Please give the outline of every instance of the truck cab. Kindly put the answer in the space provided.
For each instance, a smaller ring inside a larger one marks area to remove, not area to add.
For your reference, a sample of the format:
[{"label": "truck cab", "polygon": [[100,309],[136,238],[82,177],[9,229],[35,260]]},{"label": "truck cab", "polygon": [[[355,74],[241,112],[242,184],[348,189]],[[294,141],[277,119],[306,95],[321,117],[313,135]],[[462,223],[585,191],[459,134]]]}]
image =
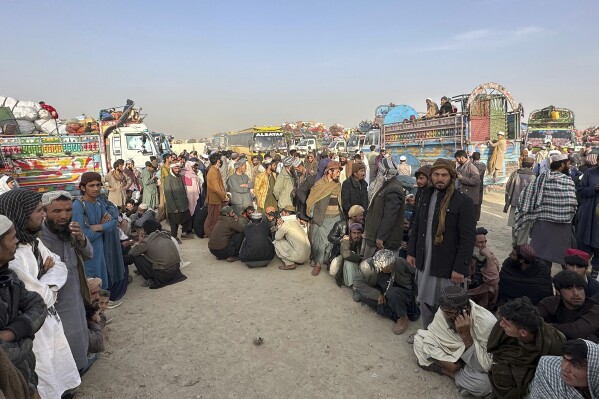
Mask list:
[{"label": "truck cab", "polygon": [[148,129],[146,125],[142,124],[133,124],[108,130],[108,133],[104,132],[105,138],[105,161],[104,165],[105,173],[111,169],[114,162],[118,159],[126,160],[131,158],[135,163],[136,167],[143,168],[146,161],[149,161],[149,156],[155,156],[162,161],[162,154]]},{"label": "truck cab", "polygon": [[345,140],[341,139],[335,139],[329,144],[328,148],[329,152],[338,153],[346,152],[347,148],[347,144]]},{"label": "truck cab", "polygon": [[301,154],[299,155],[305,156],[308,152],[317,150],[317,141],[315,136],[305,136],[296,146],[296,150]]}]

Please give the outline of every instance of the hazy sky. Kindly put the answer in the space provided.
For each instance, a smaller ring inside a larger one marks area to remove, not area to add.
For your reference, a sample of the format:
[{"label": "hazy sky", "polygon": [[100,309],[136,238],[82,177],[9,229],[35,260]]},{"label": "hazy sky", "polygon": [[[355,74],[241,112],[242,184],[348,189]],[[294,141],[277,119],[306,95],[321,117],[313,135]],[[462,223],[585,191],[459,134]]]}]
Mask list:
[{"label": "hazy sky", "polygon": [[11,0],[3,2],[0,77],[0,94],[24,100],[43,100],[55,106],[62,117],[73,117],[82,113],[96,117],[100,108],[121,105],[130,97],[149,114],[146,121],[150,129],[184,138],[210,136],[217,131],[237,130],[256,125],[279,124],[286,121],[311,120],[350,127],[372,117],[377,105],[388,103],[407,104],[425,112],[425,98],[470,93],[478,84],[490,81],[504,85],[527,112],[550,105],[570,108],[575,112],[577,128],[599,125],[599,81],[596,75],[599,70],[599,0],[544,1],[510,0],[368,1],[166,1],[33,1]]}]

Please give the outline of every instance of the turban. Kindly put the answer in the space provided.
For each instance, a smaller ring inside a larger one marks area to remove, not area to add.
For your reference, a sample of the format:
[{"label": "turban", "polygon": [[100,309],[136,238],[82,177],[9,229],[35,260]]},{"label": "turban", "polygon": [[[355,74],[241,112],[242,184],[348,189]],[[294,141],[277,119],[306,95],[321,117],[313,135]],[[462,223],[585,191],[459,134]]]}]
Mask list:
[{"label": "turban", "polygon": [[356,231],[358,230],[362,232],[363,231],[363,227],[362,224],[358,223],[352,223],[351,225],[350,223],[349,229],[350,233],[352,231]]},{"label": "turban", "polygon": [[16,236],[21,243],[28,244],[35,242],[36,238],[34,234],[29,233],[26,229],[30,217],[32,213],[41,202],[42,194],[26,189],[14,189],[5,193],[0,196],[0,213],[9,218],[14,224],[16,231]]},{"label": "turban", "polygon": [[147,210],[148,208],[148,204],[144,203],[143,203],[139,205],[138,208],[139,209]]},{"label": "turban", "polygon": [[288,167],[293,165],[294,158],[289,156],[286,156],[282,161],[284,167]]},{"label": "turban", "polygon": [[246,164],[246,160],[245,158],[241,158],[235,162],[234,163],[234,168],[237,169],[241,167]]},{"label": "turban", "polygon": [[448,308],[453,310],[457,309],[461,309],[468,305],[469,301],[468,296],[466,292],[462,287],[453,285],[452,286],[448,286],[443,289],[439,300],[439,304],[441,308]]},{"label": "turban", "polygon": [[358,205],[354,205],[349,209],[348,213],[348,217],[354,217],[356,216],[364,213],[364,209],[362,206]]},{"label": "turban", "polygon": [[533,247],[529,244],[525,244],[520,246],[520,256],[527,261],[531,262],[535,260],[536,256],[536,253]]},{"label": "turban", "polygon": [[100,174],[96,172],[86,172],[81,175],[80,185],[84,186],[89,183],[93,181],[95,181],[102,182],[102,178]]},{"label": "turban", "polygon": [[46,206],[52,203],[52,202],[60,197],[65,197],[69,199],[70,200],[72,200],[72,196],[69,192],[60,190],[54,190],[56,191],[52,191],[44,193],[41,198],[41,201],[44,206]]},{"label": "turban", "polygon": [[97,278],[87,278],[86,280],[88,288],[90,291],[94,288],[96,287],[100,287],[102,283],[102,281],[101,279],[96,277]]},{"label": "turban", "polygon": [[177,167],[181,168],[181,164],[177,162],[174,162],[170,164],[170,168],[173,169],[173,168]]},{"label": "turban", "polygon": [[395,254],[392,250],[384,249],[375,253],[373,257],[373,262],[375,269],[379,272],[384,268],[392,264],[395,260]]},{"label": "turban", "polygon": [[303,164],[302,160],[299,158],[295,158],[292,165],[295,169],[296,168]]},{"label": "turban", "polygon": [[11,220],[5,216],[4,215],[0,215],[0,235],[2,235],[6,233],[11,227],[13,224]]}]

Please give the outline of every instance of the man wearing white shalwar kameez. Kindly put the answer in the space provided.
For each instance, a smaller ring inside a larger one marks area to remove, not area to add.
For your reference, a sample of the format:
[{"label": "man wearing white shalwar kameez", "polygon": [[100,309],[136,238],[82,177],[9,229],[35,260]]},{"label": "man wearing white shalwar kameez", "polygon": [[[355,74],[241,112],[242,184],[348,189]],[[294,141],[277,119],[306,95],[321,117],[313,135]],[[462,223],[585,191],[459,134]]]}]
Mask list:
[{"label": "man wearing white shalwar kameez", "polygon": [[48,308],[47,318],[33,340],[33,349],[36,359],[35,371],[38,376],[38,392],[43,399],[51,399],[60,398],[63,393],[80,385],[81,380],[59,317],[54,307],[58,291],[66,282],[68,269],[58,256],[51,252],[33,235],[42,228],[42,222],[45,215],[41,201],[41,194],[25,189],[16,189],[0,197],[0,213],[8,217],[14,224],[19,242],[14,260],[9,262],[9,268],[15,272],[28,290],[40,294]]}]

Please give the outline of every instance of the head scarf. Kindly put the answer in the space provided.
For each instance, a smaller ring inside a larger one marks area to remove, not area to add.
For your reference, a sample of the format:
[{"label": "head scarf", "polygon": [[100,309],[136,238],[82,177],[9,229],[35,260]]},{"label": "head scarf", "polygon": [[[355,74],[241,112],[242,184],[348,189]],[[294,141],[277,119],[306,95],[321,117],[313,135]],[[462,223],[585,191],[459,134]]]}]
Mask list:
[{"label": "head scarf", "polygon": [[455,168],[455,163],[446,159],[438,158],[434,163],[430,170],[430,177],[436,169],[445,169],[449,172],[451,179],[447,187],[446,191],[439,208],[439,218],[438,227],[435,234],[434,245],[440,245],[443,241],[443,235],[445,231],[445,225],[447,210],[455,189],[454,181],[457,176]]},{"label": "head scarf", "polygon": [[42,194],[25,189],[13,189],[0,196],[0,213],[9,218],[14,224],[16,231],[16,236],[21,243],[33,243],[36,239],[35,235],[29,233],[26,229],[30,216],[35,209],[41,202]]},{"label": "head scarf", "polygon": [[282,161],[284,167],[288,167],[293,165],[294,159],[293,157],[287,156]]},{"label": "head scarf", "polygon": [[[0,178],[0,194],[11,190],[11,189],[8,185],[8,181],[11,177],[12,176],[4,175]],[[16,189],[16,184],[15,187]]]},{"label": "head scarf", "polygon": [[533,247],[529,244],[525,244],[520,246],[520,256],[527,261],[530,262],[534,261],[536,257],[536,253]]},{"label": "head scarf", "polygon": [[395,254],[392,250],[384,249],[375,253],[373,257],[373,263],[375,268],[377,272],[379,272],[386,267],[392,264],[395,260]]},{"label": "head scarf", "polygon": [[362,232],[363,231],[363,227],[362,224],[358,223],[351,223],[349,227],[350,232],[353,231],[358,231]]},{"label": "head scarf", "polygon": [[0,215],[0,236],[4,234],[10,229],[13,224],[11,220],[5,216],[4,215]]}]

